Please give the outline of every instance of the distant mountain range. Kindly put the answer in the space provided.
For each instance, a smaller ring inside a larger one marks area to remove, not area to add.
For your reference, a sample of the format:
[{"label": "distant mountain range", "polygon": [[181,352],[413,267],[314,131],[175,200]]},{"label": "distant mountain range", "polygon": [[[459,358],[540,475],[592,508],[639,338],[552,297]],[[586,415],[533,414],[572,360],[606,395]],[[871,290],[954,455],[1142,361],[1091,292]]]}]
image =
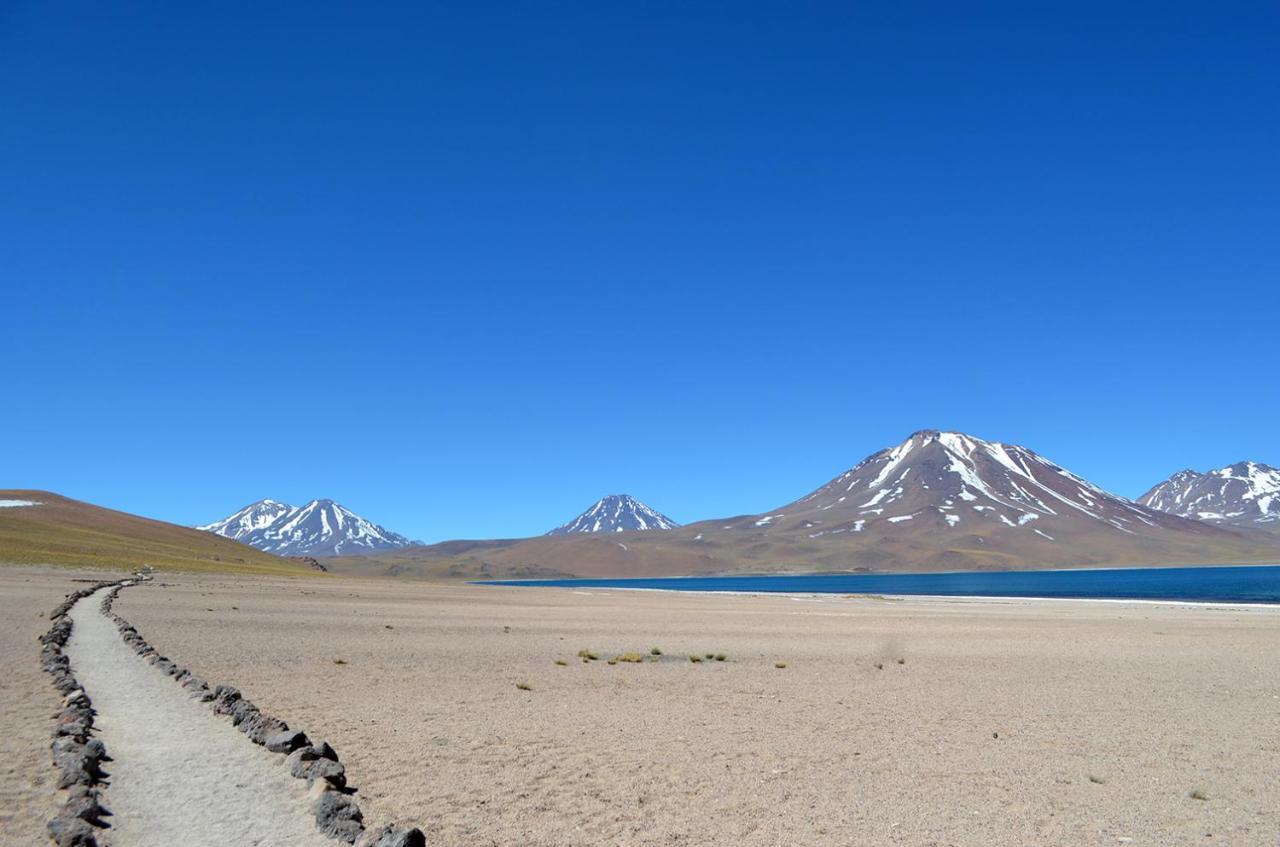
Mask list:
[{"label": "distant mountain range", "polygon": [[450,541],[427,546],[385,529],[331,500],[314,500],[301,507],[263,499],[196,531],[35,491],[0,491],[0,562],[92,564],[292,571],[309,566],[277,557],[325,558],[325,567],[336,572],[443,577],[572,576],[647,576],[758,572],[965,570],[1103,566],[1161,566],[1280,562],[1280,469],[1246,461],[1203,473],[1187,469],[1156,486],[1136,502],[1108,492],[1029,449],[960,433],[924,430],[872,455],[803,497],[762,513],[707,520],[682,526],[626,494],[606,496],[569,522],[538,538]]},{"label": "distant mountain range", "polygon": [[[583,576],[635,576],[764,571],[995,569],[1119,565],[1143,566],[1280,561],[1280,545],[1259,534],[1170,512],[1109,493],[1025,447],[985,440],[961,433],[924,430],[872,455],[804,497],[760,514],[708,520],[660,532],[617,531],[606,522],[609,498],[552,534],[534,539],[454,542],[400,550],[359,560],[335,560],[333,569],[445,576],[553,573]],[[609,532],[581,532],[597,524]]]},{"label": "distant mountain range", "polygon": [[572,520],[550,531],[546,535],[560,535],[578,533],[606,533],[630,531],[665,530],[677,528],[679,524],[627,494],[607,495]]},{"label": "distant mountain range", "polygon": [[357,554],[398,549],[413,544],[411,540],[371,522],[332,500],[326,499],[313,500],[299,507],[265,499],[251,504],[223,519],[196,528],[241,542],[259,550],[282,556],[322,557]]},{"label": "distant mountain range", "polygon": [[1280,530],[1280,469],[1249,461],[1244,461],[1204,473],[1192,470],[1183,470],[1153,488],[1141,497],[1139,502],[1154,509],[1203,521],[1234,526]]}]

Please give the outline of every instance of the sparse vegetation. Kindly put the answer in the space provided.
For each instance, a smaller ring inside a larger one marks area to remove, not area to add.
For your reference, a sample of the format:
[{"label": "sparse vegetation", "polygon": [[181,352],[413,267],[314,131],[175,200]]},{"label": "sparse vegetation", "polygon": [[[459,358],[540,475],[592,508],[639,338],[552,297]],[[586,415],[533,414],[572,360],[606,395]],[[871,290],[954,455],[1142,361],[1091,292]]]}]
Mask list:
[{"label": "sparse vegetation", "polygon": [[339,658],[334,658],[332,662],[336,665],[344,665],[348,664],[346,660]]},{"label": "sparse vegetation", "polygon": [[531,691],[532,689],[531,685],[526,682],[519,682],[515,684],[517,689],[523,691]]},{"label": "sparse vegetation", "polygon": [[782,661],[777,661],[774,665],[775,668],[780,669],[784,669],[787,667],[787,663]]},{"label": "sparse vegetation", "polygon": [[905,665],[906,663],[906,659],[901,657],[896,660],[897,665]]},{"label": "sparse vegetation", "polygon": [[627,663],[640,663],[644,661],[644,655],[638,652],[628,652],[615,657],[617,661]]},{"label": "sparse vegetation", "polygon": [[883,670],[883,663],[879,662],[878,662],[874,664],[874,666],[877,670]]},{"label": "sparse vegetation", "polygon": [[654,647],[650,649],[650,654],[655,657],[660,656],[664,653],[659,647]]},{"label": "sparse vegetation", "polygon": [[702,656],[695,654],[691,654],[689,657],[689,661],[693,663],[701,663],[703,660]]},{"label": "sparse vegetation", "polygon": [[587,649],[581,649],[577,655],[585,661],[595,661],[599,659],[599,655]]},{"label": "sparse vegetation", "polygon": [[1088,777],[1089,782],[1095,784],[1100,785],[1105,784],[1105,780],[1101,777],[1097,776],[1091,773]]},{"label": "sparse vegetation", "polygon": [[706,658],[704,659],[710,660],[714,659],[715,655],[714,653],[706,653],[704,657]]},{"label": "sparse vegetation", "polygon": [[558,666],[567,666],[567,662],[562,659],[556,659],[554,663]]},{"label": "sparse vegetation", "polygon": [[719,662],[723,662],[727,660],[727,655],[723,653],[719,653],[714,656],[715,661]]},{"label": "sparse vegetation", "polygon": [[1189,797],[1192,799],[1202,801],[1207,801],[1210,799],[1207,793],[1200,789],[1195,789],[1190,792]]},{"label": "sparse vegetation", "polygon": [[607,660],[607,664],[612,666],[617,664],[618,662],[617,658],[611,658]]}]

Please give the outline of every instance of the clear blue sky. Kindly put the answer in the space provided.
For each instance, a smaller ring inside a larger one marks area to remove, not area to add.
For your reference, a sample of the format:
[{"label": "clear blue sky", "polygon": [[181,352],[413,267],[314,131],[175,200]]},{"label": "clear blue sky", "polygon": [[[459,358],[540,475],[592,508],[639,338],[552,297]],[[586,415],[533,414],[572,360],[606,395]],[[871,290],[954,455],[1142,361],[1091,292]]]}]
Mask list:
[{"label": "clear blue sky", "polygon": [[184,524],[213,519],[262,496],[296,502],[327,495],[400,532],[429,540],[534,534],[566,520],[606,492],[629,492],[681,521],[764,510],[793,499],[917,428],[948,428],[1026,445],[1120,493],[1134,497],[1173,471],[1251,458],[1280,465],[1280,61],[1278,4],[647,3],[266,4],[54,3],[14,0],[0,5],[0,364],[0,485],[40,488]]}]

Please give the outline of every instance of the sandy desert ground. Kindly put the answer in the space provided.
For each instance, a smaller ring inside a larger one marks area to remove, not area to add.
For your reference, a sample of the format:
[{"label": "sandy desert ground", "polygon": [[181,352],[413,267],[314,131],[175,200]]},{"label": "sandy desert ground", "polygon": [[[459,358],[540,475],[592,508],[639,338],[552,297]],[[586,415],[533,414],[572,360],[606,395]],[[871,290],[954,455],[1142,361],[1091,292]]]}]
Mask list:
[{"label": "sandy desert ground", "polygon": [[[1275,845],[1280,838],[1280,610],[1139,604],[761,597],[511,588],[330,578],[265,579],[164,575],[155,584],[126,590],[115,605],[156,647],[212,681],[234,683],[259,705],[337,747],[369,821],[415,823],[438,845],[1115,845]],[[52,707],[52,693],[36,667],[33,637],[43,628],[35,615],[62,597],[56,580],[26,583],[4,573],[4,668],[22,688],[22,716],[36,716]],[[8,784],[19,775],[32,785],[23,809],[51,806],[44,731],[25,734],[6,705],[3,734]],[[656,647],[665,653],[658,662],[606,664],[610,656]],[[726,661],[689,662],[690,654],[725,653]],[[0,819],[6,833],[25,831],[12,819]],[[581,662],[580,649],[594,650],[601,661]]]}]

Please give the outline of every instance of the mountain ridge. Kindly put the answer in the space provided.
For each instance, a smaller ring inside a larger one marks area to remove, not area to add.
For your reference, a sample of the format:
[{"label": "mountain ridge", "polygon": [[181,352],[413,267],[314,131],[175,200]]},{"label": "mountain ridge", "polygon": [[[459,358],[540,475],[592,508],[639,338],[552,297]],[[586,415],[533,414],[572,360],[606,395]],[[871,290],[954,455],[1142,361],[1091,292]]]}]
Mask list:
[{"label": "mountain ridge", "polygon": [[440,575],[495,574],[507,569],[545,569],[582,576],[653,576],[755,572],[965,570],[1266,563],[1280,561],[1280,546],[1236,530],[1160,511],[1107,491],[1025,447],[939,430],[919,430],[898,444],[879,450],[805,495],[782,506],[756,514],[706,520],[662,532],[561,535],[493,543],[457,541],[403,549],[385,560],[337,561],[332,567],[366,573],[393,566],[399,574]]}]

